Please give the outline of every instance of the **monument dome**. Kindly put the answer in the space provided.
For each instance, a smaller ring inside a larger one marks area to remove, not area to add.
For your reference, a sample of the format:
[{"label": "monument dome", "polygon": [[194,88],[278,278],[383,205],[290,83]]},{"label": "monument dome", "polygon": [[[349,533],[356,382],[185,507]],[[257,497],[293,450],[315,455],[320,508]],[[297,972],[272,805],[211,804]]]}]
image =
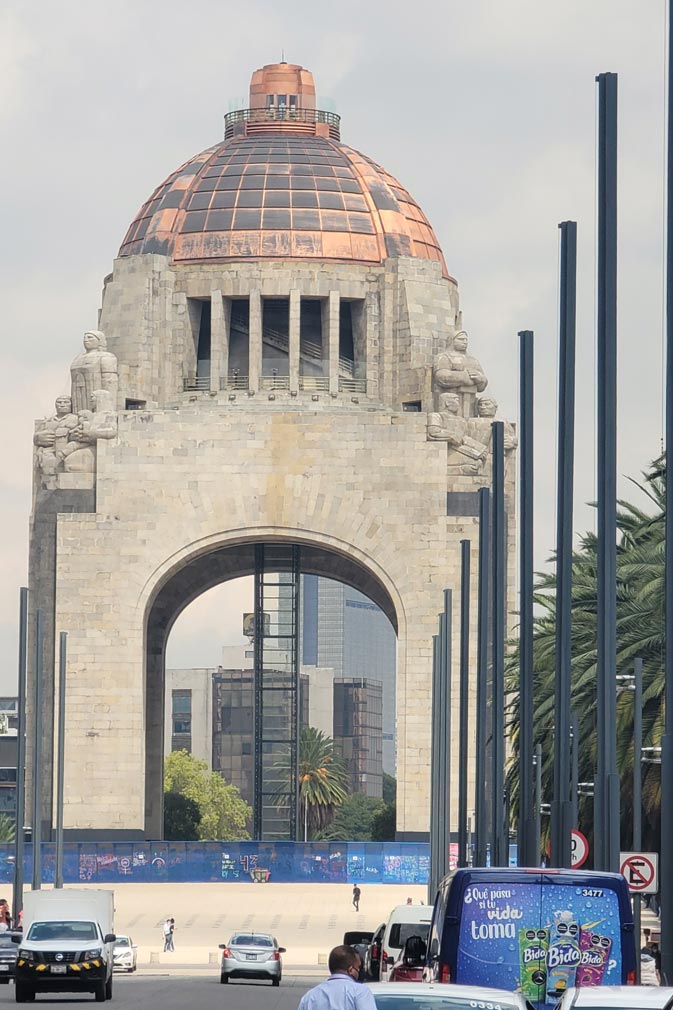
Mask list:
[{"label": "monument dome", "polygon": [[279,258],[380,264],[389,257],[409,256],[439,262],[444,277],[448,275],[440,245],[428,219],[412,196],[396,179],[368,157],[340,142],[340,116],[316,108],[312,74],[299,66],[283,63],[266,66],[252,74],[249,108],[226,115],[224,140],[187,161],[159,185],[137,214],[124,239],[119,255],[160,254],[177,263]]}]

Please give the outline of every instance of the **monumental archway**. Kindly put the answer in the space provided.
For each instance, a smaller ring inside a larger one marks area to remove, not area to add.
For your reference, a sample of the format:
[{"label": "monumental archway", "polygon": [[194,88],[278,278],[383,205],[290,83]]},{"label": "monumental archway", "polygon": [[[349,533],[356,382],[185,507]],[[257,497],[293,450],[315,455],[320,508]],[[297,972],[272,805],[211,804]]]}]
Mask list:
[{"label": "monumental archway", "polygon": [[[477,491],[490,483],[492,397],[479,397],[488,380],[464,332],[457,288],[429,222],[409,192],[376,162],[340,142],[340,117],[317,109],[312,74],[285,62],[254,72],[249,107],[225,117],[225,138],[173,171],[151,195],[130,226],[105,284],[100,318],[71,364],[71,398],[59,398],[54,413],[36,423],[30,566],[30,628],[42,612],[42,821],[46,838],[53,827],[54,721],[58,682],[53,659],[59,631],[68,632],[64,827],[72,837],[137,838],[160,832],[160,708],[152,695],[161,689],[165,636],[180,607],[213,583],[252,568],[252,543],[300,543],[323,574],[338,570],[384,608],[399,628],[397,693],[397,837],[423,839],[428,832],[432,642],[445,588],[459,585],[460,539],[471,539],[473,565],[477,563]],[[36,641],[28,647],[28,804],[30,809]],[[506,425],[506,449],[514,449],[515,431]],[[513,466],[507,466],[510,515]]]},{"label": "monumental archway", "polygon": [[[257,536],[254,540],[238,537],[232,542],[201,548],[173,563],[167,572],[162,572],[147,604],[145,676],[146,717],[145,722],[145,830],[148,837],[159,838],[163,833],[163,778],[165,667],[166,646],[171,629],[179,615],[200,595],[216,585],[243,576],[254,576],[258,584],[260,579],[260,548],[267,548],[265,562],[270,570],[291,573],[283,560],[295,555],[299,573],[331,578],[357,589],[376,603],[386,615],[397,633],[404,628],[404,617],[398,592],[384,573],[372,571],[375,565],[349,555],[347,544],[339,550],[318,543],[301,531],[276,531],[275,535]],[[264,666],[264,642],[258,633],[255,642],[255,674]],[[292,672],[295,683],[299,673],[298,654],[295,648],[295,668]],[[257,620],[256,626],[263,634],[264,622]],[[261,599],[255,611],[265,608]],[[263,703],[263,692],[258,692],[259,701]]]}]

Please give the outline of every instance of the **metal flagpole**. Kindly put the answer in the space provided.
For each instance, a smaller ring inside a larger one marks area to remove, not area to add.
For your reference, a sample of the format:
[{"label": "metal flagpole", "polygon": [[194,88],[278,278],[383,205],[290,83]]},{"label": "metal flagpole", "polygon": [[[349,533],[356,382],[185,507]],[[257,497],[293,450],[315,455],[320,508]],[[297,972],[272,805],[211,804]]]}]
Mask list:
[{"label": "metal flagpole", "polygon": [[33,739],[33,761],[32,778],[33,800],[32,827],[32,890],[41,889],[42,868],[41,864],[42,814],[42,668],[43,639],[42,612],[39,608],[36,612],[35,639],[35,659],[34,676],[35,674],[33,717],[34,730]]},{"label": "metal flagpole", "polygon": [[571,771],[570,762],[571,636],[571,620],[573,489],[575,378],[576,276],[577,227],[575,222],[567,221],[559,225],[561,236],[560,269],[559,395],[558,400],[558,446],[556,566],[556,636],[554,763],[554,785],[551,809],[551,866],[568,868],[571,863],[571,836],[569,792]]},{"label": "metal flagpole", "polygon": [[464,538],[461,542],[461,613],[460,636],[460,684],[459,707],[459,752],[461,756],[458,773],[459,800],[458,805],[458,855],[457,866],[463,867],[468,865],[467,837],[467,809],[468,767],[466,758],[468,751],[469,640],[470,628],[470,541]]},{"label": "metal flagpole", "polygon": [[477,668],[477,703],[475,770],[475,865],[485,867],[488,831],[488,810],[486,780],[487,716],[489,629],[489,571],[490,549],[490,493],[488,488],[480,488],[479,493],[478,596]]},{"label": "metal flagpole", "polygon": [[[661,910],[661,967],[664,984],[673,985],[673,508],[666,508],[665,513],[665,666],[664,732],[661,741],[661,855],[660,878]],[[665,488],[667,502],[673,502],[673,466],[668,465],[673,454],[673,0],[668,2],[667,102],[666,224],[666,323],[665,327],[666,359],[665,449],[666,453]]]},{"label": "metal flagpole", "polygon": [[431,749],[431,808],[430,831],[430,871],[428,885],[428,904],[434,903],[438,882],[438,820],[439,786],[438,750],[439,732],[439,635],[434,635],[432,641],[432,726]]},{"label": "metal flagpole", "polygon": [[[634,663],[634,701],[633,734],[634,738],[633,795],[632,799],[633,815],[633,852],[640,852],[642,843],[642,782],[641,769],[642,747],[642,694],[643,662],[642,658],[635,658]],[[641,895],[634,892],[633,899],[634,931],[636,942],[636,949],[639,953],[641,940]],[[640,957],[636,958],[637,982],[640,983]]]},{"label": "metal flagpole", "polygon": [[57,733],[58,759],[57,770],[56,821],[56,859],[54,888],[63,888],[63,827],[65,732],[67,632],[61,632],[59,638],[59,707]]},{"label": "metal flagpole", "polygon": [[26,743],[26,685],[28,588],[22,586],[20,593],[18,688],[17,766],[16,794],[15,862],[12,913],[14,922],[16,922],[23,905],[25,818],[25,787]]},{"label": "metal flagpole", "polygon": [[505,641],[506,583],[504,483],[504,422],[494,421],[492,425],[493,559],[492,575],[493,581],[492,597],[493,617],[492,633],[493,649],[492,701],[493,721],[492,725],[493,735],[492,753],[493,757],[493,795],[492,799],[493,839],[492,866],[508,865],[505,834],[505,812],[503,808],[504,786],[504,663]]},{"label": "metal flagpole", "polygon": [[601,864],[594,861],[595,868],[618,872],[620,856],[620,785],[617,766],[616,729],[616,492],[617,276],[617,74],[608,73],[597,76],[599,104],[598,140],[597,313],[597,597],[597,704],[599,715],[596,752],[601,755],[600,798],[599,822],[602,830]]},{"label": "metal flagpole", "polygon": [[533,646],[533,594],[534,590],[533,529],[534,462],[533,449],[533,361],[534,352],[533,331],[519,331],[520,349],[520,391],[519,446],[520,485],[519,574],[519,766],[518,864],[524,866],[533,865],[535,822],[533,814],[533,695],[534,691]]},{"label": "metal flagpole", "polygon": [[442,730],[441,734],[442,744],[440,775],[440,783],[442,787],[441,805],[443,809],[443,815],[440,819],[440,825],[443,832],[441,853],[442,863],[440,868],[442,877],[449,871],[449,859],[451,839],[451,699],[452,639],[452,591],[447,588],[444,592],[444,609],[441,633],[443,638],[442,653],[442,676],[443,680],[442,703]]}]

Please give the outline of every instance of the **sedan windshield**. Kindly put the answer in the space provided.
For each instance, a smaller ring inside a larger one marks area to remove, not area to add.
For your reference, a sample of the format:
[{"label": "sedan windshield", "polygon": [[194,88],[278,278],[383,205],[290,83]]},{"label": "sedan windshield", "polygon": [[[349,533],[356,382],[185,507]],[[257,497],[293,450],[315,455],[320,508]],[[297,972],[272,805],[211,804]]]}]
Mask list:
[{"label": "sedan windshield", "polygon": [[27,939],[31,941],[59,941],[63,940],[88,941],[99,939],[96,926],[93,922],[67,920],[63,921],[33,922],[28,932]]},{"label": "sedan windshield", "polygon": [[121,936],[117,936],[115,943],[115,947],[123,948],[122,947],[126,948],[130,946],[129,939],[126,937]]},{"label": "sedan windshield", "polygon": [[239,934],[231,938],[230,946],[255,946],[269,948],[273,948],[273,942],[271,938],[267,936],[256,935],[252,934]]}]

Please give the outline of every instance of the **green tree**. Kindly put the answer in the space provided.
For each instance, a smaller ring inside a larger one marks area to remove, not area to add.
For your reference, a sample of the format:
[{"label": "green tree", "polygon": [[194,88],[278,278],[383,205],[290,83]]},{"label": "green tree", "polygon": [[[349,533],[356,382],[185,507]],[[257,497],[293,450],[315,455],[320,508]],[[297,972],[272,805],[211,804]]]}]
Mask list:
[{"label": "green tree", "polygon": [[394,804],[396,801],[396,780],[397,779],[383,771],[383,782],[382,795],[383,801],[387,804]]},{"label": "green tree", "polygon": [[4,814],[0,814],[0,842],[4,843],[11,842],[15,840],[16,831],[14,822],[11,818]]},{"label": "green tree", "polygon": [[375,815],[372,822],[371,837],[372,841],[394,841],[396,836],[396,805],[393,801],[392,803],[384,803],[380,810]]},{"label": "green tree", "polygon": [[332,823],[318,834],[319,840],[350,841],[369,841],[373,839],[372,832],[374,823],[376,819],[384,810],[386,806],[382,800],[360,794],[352,794],[346,798],[336,810]]},{"label": "green tree", "polygon": [[226,783],[219,773],[210,771],[205,761],[197,759],[186,750],[180,750],[167,755],[164,766],[164,790],[168,793],[178,793],[195,803],[199,811],[198,837],[202,840],[238,840],[251,838],[247,829],[252,815],[251,807],[241,798],[239,789]]},{"label": "green tree", "polygon": [[164,796],[164,838],[168,840],[181,840],[190,841],[199,839],[199,826],[201,819],[201,812],[195,801],[177,792],[167,792]]},{"label": "green tree", "polygon": [[[618,511],[617,596],[617,673],[631,673],[635,657],[643,658],[643,746],[657,746],[661,741],[663,720],[665,490],[663,461],[655,462],[637,487],[647,498],[647,509],[620,500]],[[597,541],[594,534],[585,534],[572,557],[572,706],[579,719],[579,781],[591,781],[595,778],[597,701],[596,694],[597,654]],[[536,610],[534,638],[535,740],[543,748],[543,792],[546,799],[552,795],[555,656],[556,583],[554,573],[538,575],[535,593]],[[633,767],[633,692],[621,692],[618,697],[617,718],[618,769],[622,780],[622,844],[629,848]],[[658,849],[660,796],[660,766],[643,764],[644,847]],[[509,712],[515,755],[518,750],[518,654],[515,646],[508,667],[508,683],[513,699]],[[580,799],[579,826],[591,837],[592,799]],[[518,770],[515,761],[510,770],[514,811],[518,804],[517,787]]]},{"label": "green tree", "polygon": [[314,837],[317,832],[325,828],[333,819],[336,808],[344,802],[347,796],[347,773],[344,761],[336,754],[333,739],[312,727],[305,727],[301,734],[299,748],[299,765],[298,769],[300,813],[306,839]]}]

